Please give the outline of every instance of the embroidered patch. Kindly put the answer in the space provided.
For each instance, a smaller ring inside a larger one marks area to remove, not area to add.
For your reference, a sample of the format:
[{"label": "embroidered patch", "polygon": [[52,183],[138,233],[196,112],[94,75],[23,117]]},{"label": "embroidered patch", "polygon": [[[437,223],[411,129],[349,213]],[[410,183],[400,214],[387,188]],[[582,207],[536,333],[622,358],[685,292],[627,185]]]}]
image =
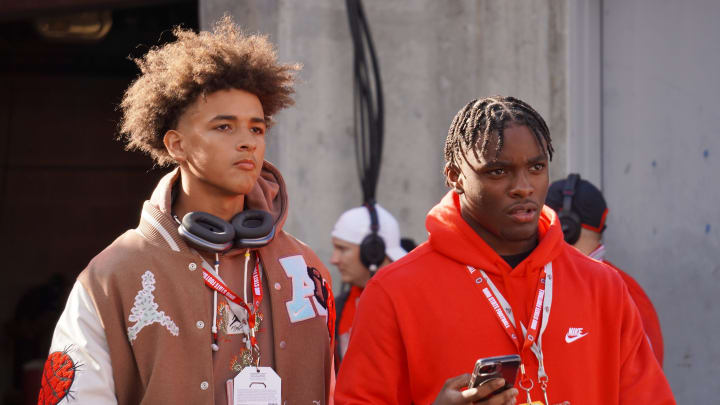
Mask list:
[{"label": "embroidered patch", "polygon": [[61,352],[58,351],[50,353],[44,365],[41,387],[38,398],[38,405],[56,405],[66,397],[73,398],[70,389],[74,381],[79,365],[74,363],[67,350]]},{"label": "embroidered patch", "polygon": [[292,282],[292,300],[286,303],[289,317],[292,324],[319,316],[326,317],[330,342],[334,344],[335,313],[334,298],[327,282],[316,268],[307,266],[305,260],[301,255],[296,255],[279,259],[281,265]]},{"label": "embroidered patch", "polygon": [[243,347],[240,352],[240,353],[234,356],[230,361],[230,370],[236,372],[241,372],[244,368],[254,364],[253,361],[252,351]]},{"label": "embroidered patch", "polygon": [[314,297],[319,315],[327,317],[327,324],[332,346],[334,341],[335,321],[336,319],[334,298],[332,290],[327,282],[316,268],[307,266],[308,275],[314,284]]},{"label": "embroidered patch", "polygon": [[[233,335],[243,335],[242,341],[246,344],[246,348],[249,349],[251,345],[249,337],[250,329],[247,320],[247,313],[241,308],[241,316],[238,316],[226,302],[218,302],[218,311],[217,326],[218,330],[222,332],[223,340],[228,342],[232,340],[228,338]],[[263,314],[258,311],[255,315],[255,324],[254,331],[256,335],[262,330],[261,328],[264,318]]]},{"label": "embroidered patch", "polygon": [[297,255],[279,259],[281,265],[292,282],[292,300],[286,303],[289,317],[292,323],[303,321],[317,316],[316,312],[312,304],[311,296],[314,300],[315,285],[307,274],[307,266],[302,255]]},{"label": "embroidered patch", "polygon": [[328,290],[320,273],[316,268],[308,266],[307,271],[308,275],[313,283],[314,287],[314,295],[317,301],[321,304],[323,308],[327,309],[328,299]]},{"label": "embroidered patch", "polygon": [[247,313],[243,310],[243,316],[239,317],[235,314],[227,303],[223,302],[219,303],[220,308],[218,320],[218,329],[222,331],[227,335],[245,334],[249,334],[249,326],[247,322]]},{"label": "embroidered patch", "polygon": [[142,276],[142,283],[143,289],[138,292],[135,298],[133,307],[129,316],[128,320],[136,323],[128,328],[128,337],[131,344],[136,339],[137,335],[144,327],[155,323],[159,323],[167,328],[172,335],[178,336],[179,332],[179,328],[164,311],[158,311],[158,305],[152,292],[155,290],[155,278],[152,272],[148,270]]}]

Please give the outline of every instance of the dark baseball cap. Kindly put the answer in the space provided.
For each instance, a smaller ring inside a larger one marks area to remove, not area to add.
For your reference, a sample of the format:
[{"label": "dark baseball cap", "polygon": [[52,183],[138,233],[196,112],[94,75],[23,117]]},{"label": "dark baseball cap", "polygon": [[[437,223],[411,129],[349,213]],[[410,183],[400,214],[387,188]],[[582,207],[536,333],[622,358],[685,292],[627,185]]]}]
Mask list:
[{"label": "dark baseball cap", "polygon": [[[599,233],[603,232],[606,227],[605,223],[608,212],[606,202],[600,190],[591,183],[583,179],[579,178],[576,184],[574,195],[572,197],[571,208],[580,218],[582,227]],[[563,207],[563,190],[567,179],[563,179],[552,183],[549,188],[546,199],[545,204],[553,209],[557,212],[561,211]]]}]

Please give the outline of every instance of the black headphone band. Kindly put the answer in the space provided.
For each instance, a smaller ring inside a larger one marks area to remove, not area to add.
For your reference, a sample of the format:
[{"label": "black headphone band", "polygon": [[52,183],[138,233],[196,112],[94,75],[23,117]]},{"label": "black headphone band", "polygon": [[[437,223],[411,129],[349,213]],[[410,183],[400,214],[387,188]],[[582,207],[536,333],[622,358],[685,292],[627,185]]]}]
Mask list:
[{"label": "black headphone band", "polygon": [[561,223],[564,239],[571,244],[575,244],[580,236],[581,230],[581,221],[579,215],[572,210],[573,198],[576,193],[577,184],[580,178],[579,174],[573,173],[568,176],[564,183],[562,192],[563,196],[563,203],[562,208],[558,214]]},{"label": "black headphone band", "polygon": [[562,210],[567,212],[572,211],[572,200],[576,192],[576,185],[580,178],[579,174],[575,173],[571,173],[567,178],[564,184],[563,191],[563,205]]},{"label": "black headphone band", "polygon": [[377,234],[379,230],[379,224],[377,212],[375,208],[375,203],[372,201],[364,204],[368,210],[369,211],[370,219],[370,229],[373,234],[377,235]]},{"label": "black headphone band", "polygon": [[373,272],[376,271],[385,258],[385,243],[381,236],[378,234],[380,226],[379,223],[378,214],[375,206],[375,202],[371,200],[365,203],[364,205],[368,210],[370,218],[370,233],[365,236],[360,245],[360,257],[362,264]]}]

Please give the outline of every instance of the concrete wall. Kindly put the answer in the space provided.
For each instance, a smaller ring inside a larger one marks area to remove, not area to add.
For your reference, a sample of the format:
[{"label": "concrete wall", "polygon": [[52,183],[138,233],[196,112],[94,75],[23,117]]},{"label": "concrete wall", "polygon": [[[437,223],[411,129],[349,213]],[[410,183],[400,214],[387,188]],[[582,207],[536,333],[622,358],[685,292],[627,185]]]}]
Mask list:
[{"label": "concrete wall", "polygon": [[720,130],[717,123],[717,112],[720,108],[720,24],[720,3],[713,0],[680,1],[626,0],[603,0],[603,167],[605,192],[610,208],[606,238],[610,258],[639,281],[655,304],[662,325],[665,342],[665,370],[679,404],[703,403],[719,395],[720,348],[713,339],[720,333],[720,308],[717,304],[717,290],[720,285],[720,219],[717,206],[720,199]]},{"label": "concrete wall", "polygon": [[[515,95],[527,101],[542,114],[550,126],[558,156],[551,166],[551,177],[558,178],[565,174],[566,112],[566,1],[447,1],[421,0],[396,2],[365,0],[364,5],[378,53],[386,103],[386,141],[377,200],[395,215],[400,223],[402,232],[419,242],[426,239],[424,220],[426,213],[446,191],[442,175],[443,159],[442,149],[450,122],[455,113],[471,99],[494,94]],[[281,61],[298,61],[304,64],[297,89],[296,106],[276,117],[279,124],[270,132],[268,158],[283,170],[291,198],[291,213],[286,229],[311,246],[327,264],[331,253],[329,233],[337,217],[345,210],[362,202],[355,161],[352,131],[352,49],[344,2],[319,0],[254,0],[239,2],[231,0],[201,0],[200,5],[201,26],[205,30],[226,11],[247,29],[268,34],[277,45]]]}]

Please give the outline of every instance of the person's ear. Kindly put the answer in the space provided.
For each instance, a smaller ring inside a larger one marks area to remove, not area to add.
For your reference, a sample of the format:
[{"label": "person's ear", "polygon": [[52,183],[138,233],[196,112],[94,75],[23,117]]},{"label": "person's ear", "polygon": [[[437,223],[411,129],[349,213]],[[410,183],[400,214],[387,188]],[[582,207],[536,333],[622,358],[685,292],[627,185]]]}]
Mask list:
[{"label": "person's ear", "polygon": [[458,168],[450,162],[445,165],[444,172],[446,180],[446,184],[457,194],[463,194],[464,192],[463,176]]},{"label": "person's ear", "polygon": [[165,134],[163,138],[163,143],[168,153],[175,161],[179,163],[183,163],[186,159],[186,152],[184,146],[184,139],[183,134],[176,130],[168,130]]}]

